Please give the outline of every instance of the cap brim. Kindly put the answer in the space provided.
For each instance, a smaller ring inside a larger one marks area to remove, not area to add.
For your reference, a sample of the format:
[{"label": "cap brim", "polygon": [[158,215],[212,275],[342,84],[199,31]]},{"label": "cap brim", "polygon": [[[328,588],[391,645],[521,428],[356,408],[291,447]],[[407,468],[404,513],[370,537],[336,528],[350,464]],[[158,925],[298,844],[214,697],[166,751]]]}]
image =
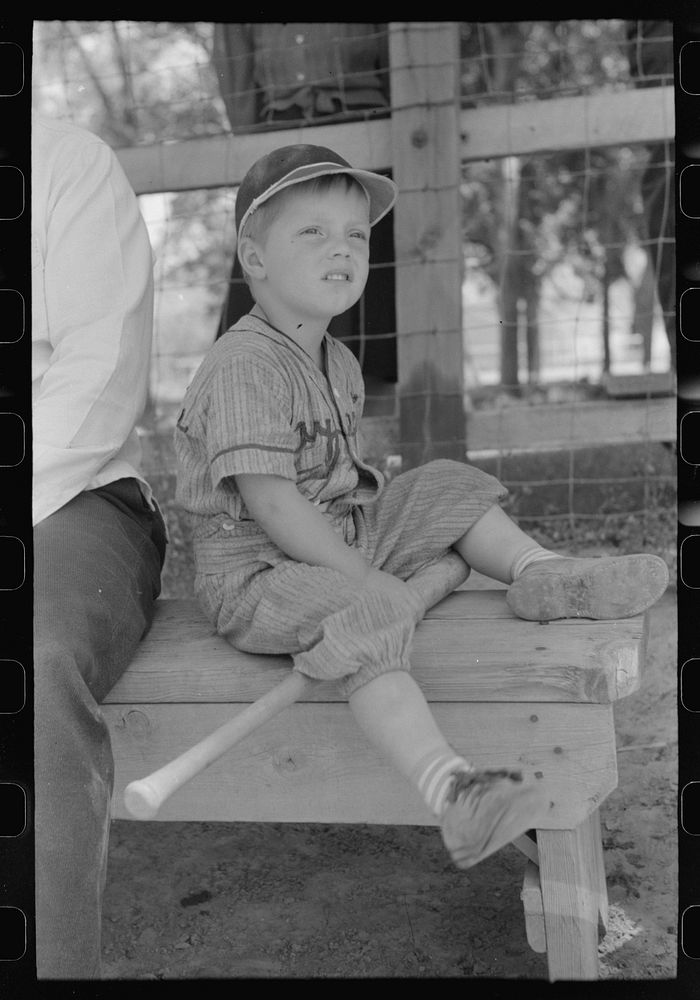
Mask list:
[{"label": "cap brim", "polygon": [[398,196],[398,188],[394,181],[387,177],[376,173],[331,162],[310,164],[296,168],[268,189],[250,204],[239,223],[238,232],[240,234],[248,218],[259,206],[281,191],[293,185],[327,175],[346,174],[355,178],[367,192],[370,206],[369,220],[372,227],[391,210]]}]

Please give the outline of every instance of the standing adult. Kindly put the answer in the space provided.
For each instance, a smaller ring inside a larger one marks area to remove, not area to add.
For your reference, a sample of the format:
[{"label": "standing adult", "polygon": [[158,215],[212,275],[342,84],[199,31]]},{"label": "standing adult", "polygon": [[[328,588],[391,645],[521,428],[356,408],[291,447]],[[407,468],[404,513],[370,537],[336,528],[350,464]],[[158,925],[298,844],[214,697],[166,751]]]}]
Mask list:
[{"label": "standing adult", "polygon": [[[390,109],[388,37],[386,24],[356,23],[217,23],[214,27],[213,60],[231,128],[235,134],[306,125],[316,125],[388,115]],[[382,386],[396,381],[397,373],[393,222],[387,217],[378,223],[373,232],[371,271],[362,302],[330,322],[329,332],[345,342],[360,361],[369,393],[382,393]],[[217,333],[217,338],[253,306],[253,301],[235,256],[229,285]]]},{"label": "standing adult", "polygon": [[149,486],[139,471],[140,451],[136,426],[146,401],[152,332],[153,292],[151,247],[135,196],[112,150],[98,137],[82,129],[36,115],[32,123],[32,331],[36,925],[38,978],[43,979],[99,978],[102,898],[106,874],[113,764],[109,735],[99,704],[127,666],[152,617],[165,551],[165,526]]}]

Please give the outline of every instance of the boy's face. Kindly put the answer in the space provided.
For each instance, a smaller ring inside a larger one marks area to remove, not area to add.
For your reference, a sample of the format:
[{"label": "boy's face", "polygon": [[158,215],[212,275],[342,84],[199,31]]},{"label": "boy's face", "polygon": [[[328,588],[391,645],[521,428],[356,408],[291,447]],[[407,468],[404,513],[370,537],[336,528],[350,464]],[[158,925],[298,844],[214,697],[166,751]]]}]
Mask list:
[{"label": "boy's face", "polygon": [[357,302],[363,292],[368,275],[370,226],[368,199],[355,185],[347,189],[343,180],[326,191],[315,194],[307,190],[297,191],[290,189],[280,210],[257,247],[265,296],[273,298],[276,307],[283,310],[291,323],[328,322],[332,317],[344,312]]}]

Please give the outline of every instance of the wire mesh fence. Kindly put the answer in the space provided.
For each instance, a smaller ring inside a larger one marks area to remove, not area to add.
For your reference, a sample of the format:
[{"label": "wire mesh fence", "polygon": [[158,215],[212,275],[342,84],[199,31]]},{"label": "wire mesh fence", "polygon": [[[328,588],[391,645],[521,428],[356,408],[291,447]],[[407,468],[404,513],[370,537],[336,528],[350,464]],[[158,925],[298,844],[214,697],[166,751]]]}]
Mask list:
[{"label": "wire mesh fence", "polygon": [[[389,24],[216,24],[205,22],[37,21],[34,39],[34,93],[43,111],[95,130],[118,147],[228,132],[226,100],[261,104],[275,83],[275,65],[293,59],[292,70],[277,73],[279,92],[289,95],[288,73],[302,74],[305,88],[323,87],[339,95],[337,109],[291,103],[289,120],[295,123],[381,114],[389,111]],[[551,98],[673,83],[672,22],[610,19],[482,23],[460,21],[460,101],[465,107]],[[278,120],[236,122],[236,129],[270,127]],[[377,90],[372,106],[358,102],[357,91]]]},{"label": "wire mesh fence", "polygon": [[[359,357],[369,389],[365,433],[369,457],[392,475],[419,444],[422,459],[439,454],[444,443],[434,427],[420,443],[402,433],[402,408],[447,406],[449,391],[405,378],[408,342],[425,344],[425,357],[457,339],[463,364],[456,383],[463,394],[463,421],[445,435],[464,457],[496,472],[511,490],[510,511],[552,543],[669,547],[675,527],[673,434],[670,406],[674,383],[673,138],[672,112],[652,134],[634,99],[639,90],[649,99],[673,84],[672,33],[670,22],[609,20],[459,22],[457,48],[429,61],[418,43],[408,59],[418,78],[451,73],[460,139],[458,238],[446,252],[441,237],[409,245],[388,225],[375,231],[370,284],[363,301],[330,329]],[[124,157],[158,148],[166,165],[197,144],[198,165],[223,142],[255,143],[278,131],[286,141],[338,144],[347,128],[362,127],[353,165],[393,171],[391,131],[411,108],[405,93],[397,106],[396,38],[392,24],[213,24],[204,22],[40,21],[35,26],[33,85],[35,110],[93,129]],[[246,312],[246,290],[235,268],[235,184],[227,177],[203,187],[185,173],[177,188],[137,191],[154,250],[156,293],[151,394],[143,425],[147,464],[171,507],[172,477],[171,430],[187,384],[205,352],[237,309]],[[460,303],[459,324],[398,323],[394,302],[421,253],[425,270],[451,262],[460,281],[444,293]],[[441,194],[438,168],[429,184],[417,191],[426,204]],[[430,89],[415,92],[415,113],[431,108]],[[414,41],[445,25],[413,24]]]}]

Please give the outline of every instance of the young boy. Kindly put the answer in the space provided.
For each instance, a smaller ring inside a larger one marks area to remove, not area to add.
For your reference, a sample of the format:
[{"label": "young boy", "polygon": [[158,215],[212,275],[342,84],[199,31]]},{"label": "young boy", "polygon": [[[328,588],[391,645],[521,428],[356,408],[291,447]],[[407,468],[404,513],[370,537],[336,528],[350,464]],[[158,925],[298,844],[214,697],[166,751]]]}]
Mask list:
[{"label": "young boy", "polygon": [[325,333],[330,319],[348,309],[360,298],[368,275],[370,228],[392,208],[398,190],[388,178],[355,168],[329,149],[306,144],[280,148],[258,160],[243,179],[236,201],[237,251],[256,306],[215,343],[189,386],[175,434],[178,469],[177,499],[192,517],[197,597],[212,623],[235,647],[248,652],[292,655],[294,668],[313,678],[336,678],[362,731],[412,783],[439,821],[447,848],[458,867],[468,868],[542,821],[551,805],[541,783],[510,770],[478,770],[448,746],[410,672],[409,652],[415,626],[424,612],[409,581],[415,572],[454,550],[477,571],[510,585],[505,598],[516,615],[537,621],[568,617],[615,618],[639,613],[659,599],[669,581],[665,562],[652,554],[603,559],[568,559],[542,549],[508,518],[498,504],[506,492],[496,479],[466,464],[441,459],[407,472],[385,485],[380,472],[362,461],[357,438],[364,394],[359,366],[349,349]]}]

